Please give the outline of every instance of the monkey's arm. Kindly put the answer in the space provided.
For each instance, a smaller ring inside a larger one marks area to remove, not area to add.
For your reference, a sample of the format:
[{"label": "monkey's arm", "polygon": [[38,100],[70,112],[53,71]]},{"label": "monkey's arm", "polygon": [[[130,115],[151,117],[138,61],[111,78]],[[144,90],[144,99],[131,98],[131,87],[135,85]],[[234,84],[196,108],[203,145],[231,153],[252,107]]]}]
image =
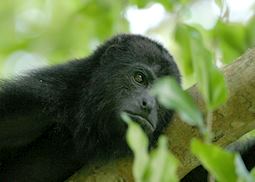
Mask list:
[{"label": "monkey's arm", "polygon": [[70,122],[69,125],[75,125],[72,116],[79,106],[77,103],[80,97],[82,90],[82,82],[87,83],[86,78],[89,77],[85,69],[90,70],[90,66],[85,62],[76,61],[66,64],[53,66],[35,70],[26,75],[19,77],[15,80],[0,81],[0,148],[13,147],[17,147],[25,145],[33,141],[43,133],[48,128],[56,122]]},{"label": "monkey's arm", "polygon": [[[43,113],[47,111],[44,110],[48,102],[40,92],[43,91],[43,83],[40,83],[40,81],[32,77],[22,77],[21,79],[14,81],[5,81],[1,83],[0,88],[0,148],[6,148],[17,147],[25,145],[31,142],[36,138],[41,135],[44,130],[50,125],[52,121],[48,117],[46,120],[46,115]],[[47,92],[47,89],[44,90]]]}]

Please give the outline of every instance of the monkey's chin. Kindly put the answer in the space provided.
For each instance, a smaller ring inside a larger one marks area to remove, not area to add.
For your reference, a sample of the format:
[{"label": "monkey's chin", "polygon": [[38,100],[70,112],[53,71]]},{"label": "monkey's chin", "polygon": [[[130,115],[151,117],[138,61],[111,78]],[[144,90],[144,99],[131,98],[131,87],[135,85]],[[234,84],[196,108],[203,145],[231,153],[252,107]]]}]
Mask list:
[{"label": "monkey's chin", "polygon": [[155,125],[154,127],[151,122],[147,119],[137,114],[133,114],[133,113],[126,112],[127,114],[131,119],[132,120],[135,122],[137,122],[143,129],[146,133],[146,134],[150,134],[149,135],[153,133],[155,129]]}]

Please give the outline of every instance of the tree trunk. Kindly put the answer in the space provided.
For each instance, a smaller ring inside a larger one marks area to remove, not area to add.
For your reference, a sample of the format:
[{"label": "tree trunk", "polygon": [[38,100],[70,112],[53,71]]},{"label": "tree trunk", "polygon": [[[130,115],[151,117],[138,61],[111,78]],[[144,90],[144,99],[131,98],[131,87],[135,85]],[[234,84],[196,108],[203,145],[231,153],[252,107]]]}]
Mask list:
[{"label": "tree trunk", "polygon": [[[219,145],[224,147],[233,142],[246,133],[254,129],[255,129],[255,49],[250,49],[241,57],[237,61],[230,65],[226,66],[223,70],[229,90],[229,99],[227,103],[213,113],[213,130],[215,134],[214,142]],[[179,169],[179,176],[182,177],[194,168],[199,165],[198,161],[191,154],[189,150],[190,144],[190,140],[194,137],[199,137],[199,134],[196,128],[189,126],[181,121],[178,116],[175,115],[172,123],[166,131],[165,133],[168,137],[171,150],[180,161],[182,165]],[[96,162],[85,168],[85,167],[71,177],[68,181],[75,181],[111,182],[115,181],[118,182],[125,181],[129,182],[133,181],[131,169],[132,167],[132,159],[128,158],[124,158],[119,160],[111,161],[106,164],[101,161]],[[198,92],[196,87],[192,87],[189,91],[199,106],[202,111],[205,110],[202,99]]]}]

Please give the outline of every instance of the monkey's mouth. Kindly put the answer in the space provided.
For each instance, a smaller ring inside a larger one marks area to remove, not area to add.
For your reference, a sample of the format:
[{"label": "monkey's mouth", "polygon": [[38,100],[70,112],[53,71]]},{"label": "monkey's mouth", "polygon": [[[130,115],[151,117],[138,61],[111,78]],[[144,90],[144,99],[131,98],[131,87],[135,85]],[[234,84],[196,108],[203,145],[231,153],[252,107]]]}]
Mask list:
[{"label": "monkey's mouth", "polygon": [[136,122],[144,129],[146,133],[151,133],[155,130],[155,126],[146,118],[138,114],[127,112],[126,112],[131,119]]}]

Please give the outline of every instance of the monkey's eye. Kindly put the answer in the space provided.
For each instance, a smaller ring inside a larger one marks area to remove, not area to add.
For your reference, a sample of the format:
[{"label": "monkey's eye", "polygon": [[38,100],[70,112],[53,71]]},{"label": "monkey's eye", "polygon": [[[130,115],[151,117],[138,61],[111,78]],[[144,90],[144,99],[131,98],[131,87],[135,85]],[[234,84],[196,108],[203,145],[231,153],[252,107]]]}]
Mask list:
[{"label": "monkey's eye", "polygon": [[136,82],[140,84],[145,84],[146,81],[145,78],[144,74],[143,74],[139,72],[138,72],[134,74],[133,78],[135,81]]}]

